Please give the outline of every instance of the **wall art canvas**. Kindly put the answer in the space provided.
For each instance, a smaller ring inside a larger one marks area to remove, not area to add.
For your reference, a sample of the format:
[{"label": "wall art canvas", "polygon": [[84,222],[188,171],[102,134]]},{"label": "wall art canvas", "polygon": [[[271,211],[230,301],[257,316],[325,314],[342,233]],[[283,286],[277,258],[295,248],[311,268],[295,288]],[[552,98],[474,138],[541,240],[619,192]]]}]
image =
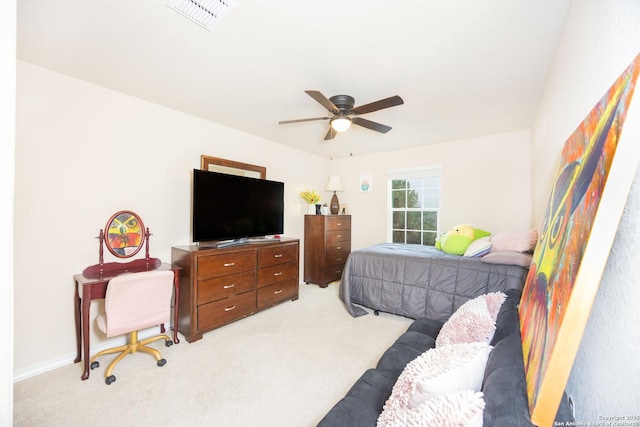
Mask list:
[{"label": "wall art canvas", "polygon": [[[531,418],[534,424],[545,427],[552,425],[580,343],[633,178],[637,163],[638,139],[631,138],[639,120],[637,107],[630,106],[640,66],[640,54],[614,83],[565,143],[528,276],[525,283],[520,309],[521,332]],[[631,118],[633,130],[629,133],[622,127],[628,114]]]}]

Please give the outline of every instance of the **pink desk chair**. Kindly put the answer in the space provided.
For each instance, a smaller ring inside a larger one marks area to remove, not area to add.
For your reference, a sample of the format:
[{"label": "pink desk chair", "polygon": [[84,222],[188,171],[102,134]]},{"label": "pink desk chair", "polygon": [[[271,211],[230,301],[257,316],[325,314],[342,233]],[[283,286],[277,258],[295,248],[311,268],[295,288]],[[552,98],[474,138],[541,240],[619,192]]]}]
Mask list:
[{"label": "pink desk chair", "polygon": [[126,274],[115,277],[109,281],[106,292],[105,301],[105,312],[98,315],[96,319],[98,327],[108,338],[129,333],[129,342],[125,345],[100,351],[91,358],[90,365],[92,370],[99,367],[98,357],[107,354],[120,353],[109,365],[105,372],[105,381],[108,386],[117,378],[112,373],[115,365],[128,355],[140,351],[148,353],[155,357],[158,366],[163,366],[166,362],[158,350],[147,346],[147,344],[164,338],[167,348],[173,344],[170,338],[165,334],[156,335],[141,341],[138,338],[138,331],[158,325],[169,321],[173,287],[174,275],[172,270],[167,271],[150,271]]}]

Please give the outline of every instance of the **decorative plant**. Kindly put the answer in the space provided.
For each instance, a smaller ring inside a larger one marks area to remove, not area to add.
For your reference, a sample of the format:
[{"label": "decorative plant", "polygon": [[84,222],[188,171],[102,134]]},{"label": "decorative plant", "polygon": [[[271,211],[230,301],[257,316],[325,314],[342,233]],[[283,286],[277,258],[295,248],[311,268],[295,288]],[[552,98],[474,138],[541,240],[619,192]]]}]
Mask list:
[{"label": "decorative plant", "polygon": [[300,197],[308,204],[316,204],[320,202],[320,197],[316,191],[315,190],[312,190],[308,191],[304,191],[300,192]]}]

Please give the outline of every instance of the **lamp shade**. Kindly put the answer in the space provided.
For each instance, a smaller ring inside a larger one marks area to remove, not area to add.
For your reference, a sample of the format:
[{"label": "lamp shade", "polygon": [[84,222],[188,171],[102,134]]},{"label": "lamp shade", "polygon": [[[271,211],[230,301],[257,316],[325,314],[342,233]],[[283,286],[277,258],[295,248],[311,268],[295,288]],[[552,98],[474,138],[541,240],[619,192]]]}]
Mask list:
[{"label": "lamp shade", "polygon": [[326,186],[326,191],[343,191],[340,176],[330,176]]}]

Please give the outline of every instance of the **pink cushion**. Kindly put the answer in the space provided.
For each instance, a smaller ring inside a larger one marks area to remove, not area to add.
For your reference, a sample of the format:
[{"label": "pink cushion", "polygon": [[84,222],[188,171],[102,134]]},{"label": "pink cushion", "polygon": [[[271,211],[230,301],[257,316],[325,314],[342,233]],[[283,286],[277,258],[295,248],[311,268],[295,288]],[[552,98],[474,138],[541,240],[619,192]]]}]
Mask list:
[{"label": "pink cushion", "polygon": [[495,323],[499,309],[506,298],[506,294],[498,292],[480,296],[468,301],[458,308],[449,319],[445,322],[436,339],[436,347],[458,343],[479,342],[489,343],[493,337],[495,330]]},{"label": "pink cushion", "polygon": [[526,252],[531,251],[534,249],[537,242],[538,234],[535,228],[524,232],[505,232],[497,233],[491,236],[492,251],[509,251]]},{"label": "pink cushion", "polygon": [[429,399],[439,395],[454,391],[469,389],[479,391],[481,387],[487,360],[493,348],[485,343],[464,343],[430,349],[406,365],[393,387],[391,395],[384,405],[384,410],[395,410],[399,408],[414,408]]},{"label": "pink cushion", "polygon": [[483,413],[485,405],[483,393],[470,390],[465,390],[441,395],[427,401],[414,408],[398,408],[391,410],[383,410],[378,420],[377,427],[412,427],[427,426],[450,427],[483,427]]},{"label": "pink cushion", "polygon": [[494,292],[492,293],[486,294],[483,296],[485,300],[489,314],[494,322],[496,321],[501,307],[507,297],[505,293],[499,292]]},{"label": "pink cushion", "polygon": [[532,254],[515,251],[493,251],[485,255],[480,258],[482,262],[493,264],[499,264],[516,265],[528,268],[530,267],[532,260]]}]

